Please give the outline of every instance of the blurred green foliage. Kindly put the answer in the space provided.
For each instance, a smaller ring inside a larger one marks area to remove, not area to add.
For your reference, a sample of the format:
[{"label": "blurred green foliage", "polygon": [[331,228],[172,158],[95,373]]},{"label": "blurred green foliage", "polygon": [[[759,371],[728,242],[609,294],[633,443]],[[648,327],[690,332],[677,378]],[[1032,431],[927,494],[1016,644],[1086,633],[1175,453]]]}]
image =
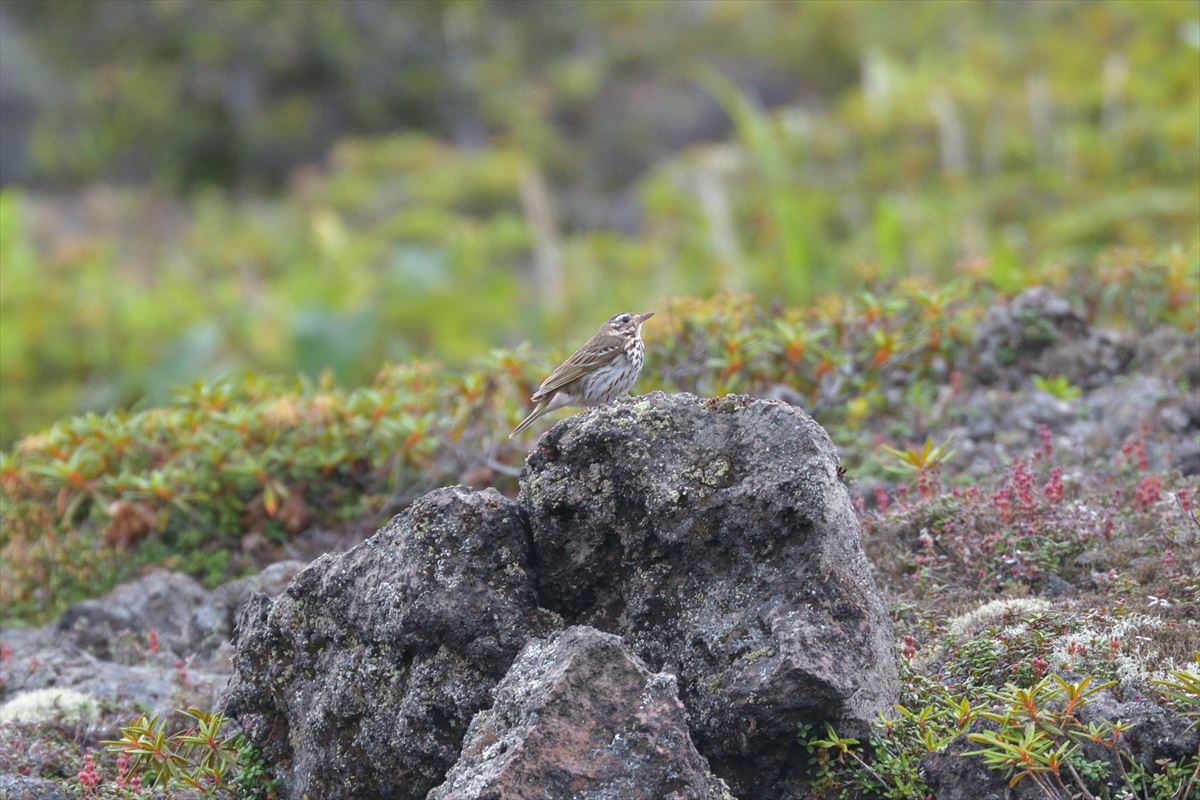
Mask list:
[{"label": "blurred green foliage", "polygon": [[[178,184],[280,181],[291,165],[320,157],[340,135],[414,128],[463,143],[517,145],[558,174],[582,173],[619,187],[700,128],[700,93],[688,88],[705,67],[733,71],[774,97],[859,117],[865,129],[888,127],[888,116],[897,112],[931,136],[930,99],[941,94],[960,106],[968,147],[993,159],[1035,159],[1048,167],[1096,138],[1074,122],[1101,122],[1104,132],[1137,137],[1139,130],[1166,134],[1150,151],[1186,150],[1193,129],[1179,104],[1195,103],[1196,13],[1193,5],[1171,1],[1004,3],[990,2],[875,4],[813,0],[803,3],[714,0],[703,2],[508,3],[467,0],[212,3],[205,0],[109,0],[105,2],[9,3],[5,11],[35,47],[34,64],[14,63],[62,83],[42,104],[33,138],[37,174],[52,179],[138,176]],[[1033,114],[1030,80],[1049,104],[1048,140],[1033,140],[1023,131]],[[1113,150],[1112,166],[1171,154]],[[893,168],[892,153],[859,151],[863,160]],[[925,156],[901,166],[920,168]]]},{"label": "blurred green foliage", "polygon": [[[385,361],[433,358],[462,365],[491,349],[533,340],[542,349],[567,349],[616,309],[657,310],[673,296],[731,292],[791,304],[859,286],[864,278],[981,276],[1003,294],[1084,267],[1134,276],[1152,259],[1172,270],[1155,313],[1177,316],[1190,305],[1186,281],[1200,254],[1200,26],[1186,3],[681,3],[288,3],[107,2],[5,5],[59,82],[35,118],[32,183],[0,191],[0,445],[73,412],[167,402],[174,385],[244,370],[315,377],[328,367],[341,386],[364,385]],[[150,187],[103,184],[63,193],[64,181],[129,177],[150,179]],[[1105,279],[1130,320],[1143,315],[1141,300]]]}]

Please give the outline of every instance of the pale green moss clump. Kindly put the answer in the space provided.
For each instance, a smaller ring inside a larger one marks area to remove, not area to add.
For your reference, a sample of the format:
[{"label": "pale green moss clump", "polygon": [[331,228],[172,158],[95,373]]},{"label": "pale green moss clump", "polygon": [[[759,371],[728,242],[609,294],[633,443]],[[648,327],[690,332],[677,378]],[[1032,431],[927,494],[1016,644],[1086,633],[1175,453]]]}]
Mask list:
[{"label": "pale green moss clump", "polygon": [[97,701],[90,695],[66,688],[45,688],[22,693],[0,706],[0,724],[15,723],[35,723],[55,721],[89,724],[97,720],[99,709]]}]

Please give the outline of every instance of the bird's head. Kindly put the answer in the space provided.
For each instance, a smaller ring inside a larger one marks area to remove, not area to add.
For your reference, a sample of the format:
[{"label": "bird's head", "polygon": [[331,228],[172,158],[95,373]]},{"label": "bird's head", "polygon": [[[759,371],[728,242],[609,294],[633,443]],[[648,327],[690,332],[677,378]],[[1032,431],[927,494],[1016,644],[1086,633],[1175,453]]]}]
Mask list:
[{"label": "bird's head", "polygon": [[628,312],[620,312],[609,318],[604,324],[603,328],[609,333],[626,338],[631,338],[640,334],[641,325],[648,319],[653,316],[654,312],[649,312],[642,314],[636,314]]}]

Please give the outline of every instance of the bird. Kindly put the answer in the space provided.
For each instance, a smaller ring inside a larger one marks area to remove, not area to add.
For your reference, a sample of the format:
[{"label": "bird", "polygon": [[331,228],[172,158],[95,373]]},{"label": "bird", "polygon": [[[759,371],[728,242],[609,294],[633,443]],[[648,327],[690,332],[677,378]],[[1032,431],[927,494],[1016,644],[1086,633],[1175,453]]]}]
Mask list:
[{"label": "bird", "polygon": [[508,435],[510,439],[524,430],[534,421],[546,413],[568,405],[589,406],[604,405],[627,393],[636,381],[644,361],[644,346],[641,336],[641,326],[654,312],[639,314],[620,312],[607,319],[592,337],[552,372],[530,398],[535,404],[534,410]]}]

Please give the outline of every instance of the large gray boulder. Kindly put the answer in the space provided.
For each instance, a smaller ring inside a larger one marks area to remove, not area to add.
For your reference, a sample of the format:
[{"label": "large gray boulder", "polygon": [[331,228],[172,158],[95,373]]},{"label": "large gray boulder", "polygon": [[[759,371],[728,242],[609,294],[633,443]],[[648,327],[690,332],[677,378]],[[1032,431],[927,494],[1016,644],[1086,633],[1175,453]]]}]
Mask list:
[{"label": "large gray boulder", "polygon": [[656,393],[588,411],[554,427],[540,439],[522,474],[520,497],[532,530],[532,556],[541,603],[573,623],[619,634],[651,670],[676,674],[696,745],[739,797],[785,797],[803,783],[807,760],[794,740],[797,721],[831,720],[843,731],[864,731],[869,719],[895,702],[898,686],[892,627],[861,547],[859,527],[838,472],[837,453],[826,432],[803,412],[785,404],[736,396],[714,399]]},{"label": "large gray boulder", "polygon": [[473,719],[461,755],[442,786],[429,793],[428,800],[733,800],[723,782],[713,777],[704,758],[696,751],[689,735],[685,710],[677,695],[674,675],[652,672],[615,636],[584,626],[572,627],[549,640],[533,640],[527,645],[493,693],[496,702]]},{"label": "large gray boulder", "polygon": [[[648,731],[635,704],[650,701],[666,717],[658,732],[682,747],[688,736],[718,775],[741,797],[792,797],[805,783],[808,759],[795,741],[797,722],[833,721],[843,733],[863,732],[869,719],[895,702],[898,687],[892,630],[859,542],[858,526],[827,434],[802,411],[777,402],[732,397],[704,400],[687,394],[632,398],[571,417],[543,436],[526,464],[517,503],[491,491],[437,490],[420,499],[406,513],[348,554],[323,557],[307,567],[276,600],[252,599],[240,614],[234,677],[224,703],[285,781],[287,797],[420,799],[441,783],[445,798],[507,796],[485,787],[514,786],[519,774],[529,797],[555,796],[592,774],[595,793],[579,797],[622,796],[617,787],[643,781],[664,796],[712,785],[686,747],[669,763],[642,734],[600,747],[600,732]],[[565,621],[619,636],[637,660],[618,655],[614,639],[583,646],[569,636],[532,652],[505,677],[523,646],[560,629]],[[688,730],[655,672],[675,675]],[[492,736],[520,743],[524,756],[490,750]],[[559,748],[540,748],[550,731],[576,730]],[[492,689],[505,678],[490,714],[478,718],[465,746],[468,724],[493,703]],[[586,676],[605,675],[612,692],[598,694]],[[514,700],[511,687],[537,688],[537,695]]]},{"label": "large gray boulder", "polygon": [[417,800],[440,782],[459,755],[462,738],[475,714],[492,703],[490,692],[529,638],[548,634],[560,625],[556,616],[537,607],[529,565],[528,532],[520,507],[493,490],[479,492],[457,487],[432,491],[365,542],[344,554],[324,556],[310,564],[275,601],[257,595],[244,607],[239,622],[235,674],[224,703],[286,783],[286,798]]}]

